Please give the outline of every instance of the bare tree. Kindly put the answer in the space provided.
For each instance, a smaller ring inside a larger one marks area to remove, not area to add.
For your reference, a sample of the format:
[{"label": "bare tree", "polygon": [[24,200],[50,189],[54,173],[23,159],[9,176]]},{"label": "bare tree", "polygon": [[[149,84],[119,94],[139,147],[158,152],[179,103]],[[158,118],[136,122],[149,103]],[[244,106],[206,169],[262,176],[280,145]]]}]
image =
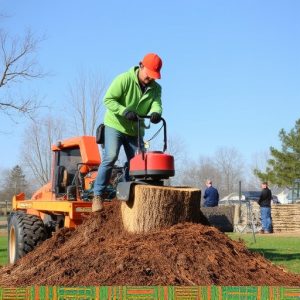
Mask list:
[{"label": "bare tree", "polygon": [[168,142],[167,149],[168,153],[169,153],[174,156],[175,161],[177,166],[181,166],[183,162],[186,158],[186,144],[182,138],[180,136],[176,135],[171,135],[173,136],[168,137],[167,144]]},{"label": "bare tree", "polygon": [[[182,138],[178,135],[172,135],[167,137],[167,148],[166,152],[174,157],[175,172],[175,176],[170,178],[164,182],[167,185],[179,185],[181,182],[180,177],[181,179],[181,174],[183,170],[184,163],[186,160],[186,148],[185,143]],[[156,148],[158,149],[162,149],[162,145],[161,144],[160,148]]]},{"label": "bare tree", "polygon": [[254,170],[260,169],[261,170],[265,169],[267,164],[267,162],[270,156],[268,152],[266,150],[265,152],[261,152],[253,154],[252,156],[251,163],[249,167],[251,171],[247,179],[246,185],[247,189],[251,190],[255,190],[260,189],[261,180],[255,174]]},{"label": "bare tree", "polygon": [[218,171],[221,176],[222,180],[219,184],[219,190],[220,194],[225,195],[238,190],[238,182],[243,179],[243,174],[244,164],[240,153],[234,148],[230,148],[222,147],[217,150],[214,156],[214,165]]},{"label": "bare tree", "polygon": [[22,158],[24,166],[27,168],[40,185],[44,185],[45,183],[49,182],[50,178],[51,167],[52,157],[51,145],[53,144],[62,138],[64,128],[62,120],[56,119],[50,116],[46,117],[48,118],[31,123],[24,133],[23,139]]},{"label": "bare tree", "polygon": [[182,169],[179,176],[180,183],[183,185],[190,186],[198,188],[202,191],[203,196],[205,188],[205,181],[209,178],[218,186],[221,181],[220,174],[216,168],[211,158],[202,156],[196,161],[191,161],[187,159],[184,160]]},{"label": "bare tree", "polygon": [[217,187],[221,198],[234,191],[238,191],[239,180],[243,180],[243,161],[241,156],[237,150],[233,148],[225,148],[225,147],[217,150],[214,156],[209,157],[201,156],[198,161],[192,161],[186,158],[183,163],[183,167],[180,173],[180,183],[184,185],[193,186],[199,188],[204,191],[205,189],[205,183],[206,179],[212,179],[213,185]]},{"label": "bare tree", "polygon": [[45,75],[39,67],[36,57],[37,50],[39,45],[43,39],[41,38],[35,38],[29,30],[23,38],[16,37],[12,39],[4,30],[0,30],[0,88],[4,91],[0,99],[0,110],[5,113],[10,115],[14,112],[18,112],[24,115],[31,116],[40,105],[40,104],[36,97],[31,96],[25,97],[13,95],[9,92],[10,88],[19,84],[25,80],[30,80],[44,77]]},{"label": "bare tree", "polygon": [[95,135],[95,131],[100,119],[103,115],[104,108],[102,104],[102,98],[104,93],[105,87],[105,83],[98,76],[88,75],[81,73],[71,86],[70,84],[69,90],[69,94],[68,111],[70,111],[71,123],[75,129],[75,135]]}]

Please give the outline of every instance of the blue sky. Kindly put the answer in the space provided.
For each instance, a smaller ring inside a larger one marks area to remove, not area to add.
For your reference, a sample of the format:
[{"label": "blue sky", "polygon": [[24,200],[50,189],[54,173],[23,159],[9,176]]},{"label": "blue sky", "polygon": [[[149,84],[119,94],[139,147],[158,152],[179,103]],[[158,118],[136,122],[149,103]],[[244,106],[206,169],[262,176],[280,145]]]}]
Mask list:
[{"label": "blue sky", "polygon": [[[53,111],[59,115],[65,102],[69,83],[75,79],[81,69],[99,73],[109,84],[116,75],[127,70],[138,63],[147,52],[157,52],[163,59],[162,79],[164,116],[167,120],[169,135],[181,137],[190,158],[212,155],[219,147],[235,147],[243,156],[246,161],[250,162],[253,155],[268,150],[270,146],[280,147],[278,133],[282,127],[289,131],[300,116],[300,2],[296,0],[278,1],[274,0],[184,1],[153,1],[149,2],[133,1],[28,1],[0,1],[2,14],[11,16],[1,20],[1,27],[13,35],[22,35],[28,27],[37,35],[45,35],[46,39],[41,43],[38,53],[39,62],[45,71],[51,72],[52,76],[30,83],[30,87],[44,97],[44,101],[53,107]],[[19,150],[23,131],[27,122],[21,119],[17,124],[0,114],[0,125],[4,133],[0,134],[1,147],[0,152],[2,158],[0,168],[12,167],[20,161]]]}]

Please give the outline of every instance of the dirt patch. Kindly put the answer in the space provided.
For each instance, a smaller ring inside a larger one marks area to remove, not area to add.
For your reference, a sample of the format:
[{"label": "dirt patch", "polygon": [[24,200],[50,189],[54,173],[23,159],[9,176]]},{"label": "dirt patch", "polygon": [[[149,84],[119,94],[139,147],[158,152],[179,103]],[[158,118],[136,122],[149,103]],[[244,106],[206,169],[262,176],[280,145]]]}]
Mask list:
[{"label": "dirt patch", "polygon": [[32,252],[18,261],[15,265],[0,268],[0,285],[14,287],[33,285],[52,285],[75,286],[106,285],[258,285],[275,285],[300,286],[300,276],[288,273],[257,254],[251,252],[240,242],[233,241],[215,228],[203,224],[183,223],[146,234],[127,234],[122,228],[120,212],[120,204],[112,202],[103,212],[89,215],[81,226],[74,230],[62,229]]}]

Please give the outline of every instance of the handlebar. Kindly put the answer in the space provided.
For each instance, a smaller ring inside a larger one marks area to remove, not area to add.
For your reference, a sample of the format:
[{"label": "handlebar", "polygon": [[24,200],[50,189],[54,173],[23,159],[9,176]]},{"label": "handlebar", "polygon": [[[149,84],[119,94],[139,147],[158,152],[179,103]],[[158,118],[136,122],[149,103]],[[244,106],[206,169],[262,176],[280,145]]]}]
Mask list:
[{"label": "handlebar", "polygon": [[[138,116],[138,150],[141,150],[140,139],[140,132],[141,120],[146,119],[150,119],[151,117],[150,115],[146,115],[144,116]],[[167,148],[167,134],[166,123],[165,119],[161,117],[161,120],[159,121],[163,122],[164,132],[164,141],[163,152],[165,152]]]}]

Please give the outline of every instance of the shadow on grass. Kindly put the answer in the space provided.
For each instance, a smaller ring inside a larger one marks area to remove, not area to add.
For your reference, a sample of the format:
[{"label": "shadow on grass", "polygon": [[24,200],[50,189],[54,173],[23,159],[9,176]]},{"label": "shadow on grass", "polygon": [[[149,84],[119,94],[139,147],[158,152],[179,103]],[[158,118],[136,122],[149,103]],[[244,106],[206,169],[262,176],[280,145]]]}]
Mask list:
[{"label": "shadow on grass", "polygon": [[260,254],[269,260],[274,261],[280,262],[283,261],[289,261],[296,260],[300,258],[299,253],[278,253],[276,249],[269,249],[258,248],[254,249],[251,249],[252,252],[256,252]]}]

